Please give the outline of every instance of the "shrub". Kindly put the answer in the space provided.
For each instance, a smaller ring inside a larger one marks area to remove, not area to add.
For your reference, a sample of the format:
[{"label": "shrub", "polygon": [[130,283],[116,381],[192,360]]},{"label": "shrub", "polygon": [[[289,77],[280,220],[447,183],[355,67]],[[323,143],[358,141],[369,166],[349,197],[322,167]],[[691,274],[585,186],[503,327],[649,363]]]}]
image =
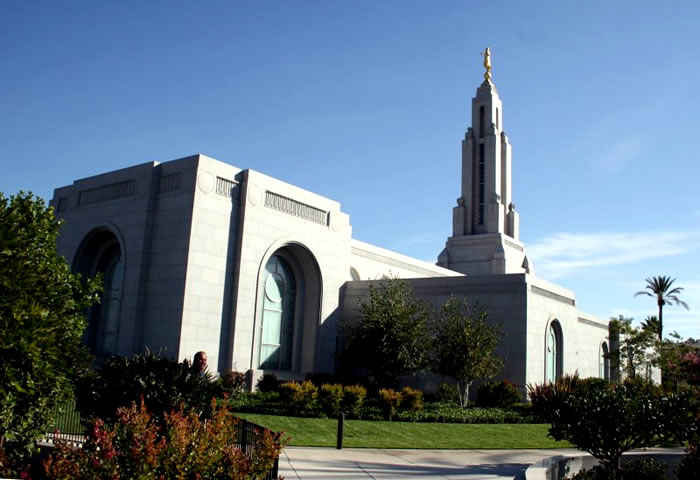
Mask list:
[{"label": "shrub", "polygon": [[677,467],[678,480],[693,480],[697,478],[697,472],[700,472],[700,448],[698,444],[700,438],[696,438],[695,441],[690,443],[686,450],[686,454]]},{"label": "shrub", "polygon": [[478,405],[485,407],[489,407],[508,408],[519,402],[521,398],[520,392],[517,385],[507,380],[503,380],[499,382],[489,382],[481,385],[478,390]]},{"label": "shrub", "polygon": [[77,401],[78,410],[87,418],[99,417],[109,424],[115,421],[117,408],[128,406],[143,399],[148,410],[154,414],[157,423],[161,425],[164,413],[179,408],[182,403],[186,409],[194,409],[201,412],[208,412],[214,385],[209,375],[201,376],[191,367],[188,361],[179,363],[172,359],[147,351],[143,354],[137,354],[130,357],[112,357],[106,360],[103,367],[79,382]]},{"label": "shrub", "polygon": [[212,418],[203,422],[195,410],[187,412],[181,409],[165,415],[165,421],[162,427],[158,426],[142,401],[140,407],[120,408],[117,422],[111,426],[97,419],[84,446],[80,449],[72,448],[62,441],[57,442],[57,447],[44,464],[46,473],[50,480],[120,478],[177,478],[248,479],[261,478],[271,467],[287,440],[269,431],[257,432],[251,458],[231,443],[237,434],[236,427],[239,421],[228,409],[212,404]]},{"label": "shrub", "polygon": [[439,385],[437,394],[437,398],[439,402],[456,403],[459,401],[459,395],[458,386],[454,384],[444,382]]},{"label": "shrub", "polygon": [[279,386],[279,382],[275,374],[269,373],[264,373],[258,380],[256,386],[258,391],[265,393],[278,391]]},{"label": "shrub", "polygon": [[316,408],[316,401],[318,394],[318,389],[311,381],[307,380],[301,383],[293,381],[284,383],[279,387],[280,393],[280,398],[282,402],[287,404],[290,409],[290,413],[298,415],[314,415]]},{"label": "shrub", "polygon": [[401,394],[392,389],[380,389],[378,393],[380,402],[380,407],[384,416],[385,420],[391,420],[394,416],[401,402]]},{"label": "shrub", "polygon": [[333,416],[338,414],[341,410],[341,404],[343,400],[343,386],[340,384],[322,384],[318,392],[318,403],[319,407],[324,414],[328,416]]},{"label": "shrub", "polygon": [[223,396],[224,394],[233,395],[237,394],[245,390],[246,381],[244,373],[233,370],[229,370],[221,375],[216,383],[215,390],[218,396]]},{"label": "shrub", "polygon": [[665,480],[669,477],[666,474],[666,469],[667,465],[663,462],[647,457],[640,457],[626,463],[623,468],[625,478],[631,478],[637,480]]},{"label": "shrub", "polygon": [[550,411],[546,414],[551,426],[548,434],[556,440],[564,439],[587,451],[603,462],[607,473],[619,475],[619,460],[622,454],[630,449],[651,446],[671,438],[687,435],[687,430],[678,427],[679,419],[686,421],[693,418],[697,412],[697,408],[689,397],[665,395],[657,388],[635,382],[615,385],[600,379],[587,379],[571,387],[569,393],[562,393],[567,387],[560,389],[549,385],[540,390],[530,389],[533,401],[540,411]]},{"label": "shrub", "polygon": [[343,387],[343,396],[342,407],[348,414],[356,417],[360,415],[360,410],[365,400],[367,392],[366,388],[360,385],[347,385]]},{"label": "shrub", "polygon": [[400,396],[400,404],[401,410],[406,411],[419,411],[423,410],[424,406],[423,397],[423,393],[421,390],[415,389],[407,386],[402,389]]},{"label": "shrub", "polygon": [[481,424],[488,423],[492,424],[515,423],[535,423],[533,417],[517,412],[509,410],[497,408],[462,408],[457,402],[445,403],[441,403],[437,402],[426,405],[423,411],[401,411],[396,415],[395,420],[417,422],[450,423]]}]

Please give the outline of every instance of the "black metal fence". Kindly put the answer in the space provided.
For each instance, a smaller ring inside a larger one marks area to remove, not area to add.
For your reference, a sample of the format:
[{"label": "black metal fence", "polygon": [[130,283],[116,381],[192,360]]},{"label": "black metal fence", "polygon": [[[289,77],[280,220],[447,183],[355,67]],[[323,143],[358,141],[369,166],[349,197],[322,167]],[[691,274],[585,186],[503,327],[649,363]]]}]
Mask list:
[{"label": "black metal fence", "polygon": [[[233,444],[249,457],[252,456],[256,438],[257,435],[269,430],[256,424],[249,422],[245,419],[241,419],[237,426],[236,442]],[[262,480],[274,480],[278,478],[279,462],[279,457],[276,457],[274,461],[273,467]]]},{"label": "black metal fence", "polygon": [[[47,433],[41,441],[49,444],[53,444],[58,440],[65,441],[77,447],[81,447],[86,438],[84,434],[84,427],[82,426],[80,413],[76,410],[74,401],[72,401],[60,406],[56,406],[53,410],[52,415],[54,420],[51,432]],[[242,451],[248,458],[252,456],[255,445],[256,436],[269,430],[259,425],[250,422],[244,419],[240,419],[240,422],[236,426],[234,445]],[[275,458],[273,467],[262,480],[274,480],[278,478],[279,464],[279,457]]]}]

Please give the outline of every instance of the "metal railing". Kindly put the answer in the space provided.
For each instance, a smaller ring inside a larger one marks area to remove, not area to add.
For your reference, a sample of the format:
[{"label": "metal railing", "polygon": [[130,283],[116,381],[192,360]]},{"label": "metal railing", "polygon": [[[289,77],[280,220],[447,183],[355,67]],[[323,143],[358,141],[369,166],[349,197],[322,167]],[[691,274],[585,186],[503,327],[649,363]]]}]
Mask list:
[{"label": "metal railing", "polygon": [[[86,440],[84,433],[85,429],[82,425],[80,413],[76,410],[74,401],[53,408],[52,415],[54,419],[52,431],[44,436],[39,442],[55,444],[57,440],[67,442],[71,445],[80,448]],[[238,448],[248,457],[252,456],[257,435],[268,431],[275,435],[276,433],[244,419],[240,419],[235,428],[234,446]],[[262,480],[274,480],[278,478],[279,464],[279,457],[276,457],[272,468]]]}]

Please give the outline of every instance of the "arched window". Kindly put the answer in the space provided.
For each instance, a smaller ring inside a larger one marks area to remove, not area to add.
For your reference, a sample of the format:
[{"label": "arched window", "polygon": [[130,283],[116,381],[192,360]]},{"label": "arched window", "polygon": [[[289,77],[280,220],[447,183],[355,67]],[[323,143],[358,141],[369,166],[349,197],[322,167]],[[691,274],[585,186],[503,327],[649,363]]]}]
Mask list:
[{"label": "arched window", "polygon": [[287,370],[291,369],[296,297],[296,280],[293,272],[286,260],[279,256],[273,255],[266,264],[263,283],[262,331],[260,347],[260,368],[267,369]]},{"label": "arched window", "polygon": [[84,338],[86,346],[100,359],[117,353],[118,337],[124,273],[124,258],[119,241],[114,234],[106,229],[101,228],[90,233],[81,244],[74,262],[74,271],[88,277],[92,277],[102,272],[103,288],[100,303],[92,306],[87,313],[87,327]]},{"label": "arched window", "polygon": [[555,320],[550,323],[547,329],[545,343],[546,368],[545,377],[545,382],[552,382],[561,377],[563,368],[562,351],[562,335],[560,323]]},{"label": "arched window", "polygon": [[351,281],[355,281],[360,280],[360,278],[359,274],[355,268],[351,266],[350,271],[350,279]]},{"label": "arched window", "polygon": [[610,366],[609,351],[608,347],[607,342],[603,342],[600,347],[599,362],[599,367],[600,371],[598,376],[606,380],[610,380]]}]

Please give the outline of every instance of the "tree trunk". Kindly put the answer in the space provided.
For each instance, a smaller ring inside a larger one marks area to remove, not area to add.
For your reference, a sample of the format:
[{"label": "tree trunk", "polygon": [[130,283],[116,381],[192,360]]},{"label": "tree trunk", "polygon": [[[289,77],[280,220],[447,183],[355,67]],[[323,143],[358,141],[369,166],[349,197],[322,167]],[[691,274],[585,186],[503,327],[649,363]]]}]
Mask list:
[{"label": "tree trunk", "polygon": [[658,335],[660,342],[662,339],[662,335],[663,325],[662,314],[664,302],[662,299],[658,300],[659,313],[658,318]]},{"label": "tree trunk", "polygon": [[[472,383],[472,381],[468,381],[470,382],[463,382],[463,388],[460,393],[460,400],[461,406],[462,408],[466,408],[468,404],[468,400],[469,388]],[[462,382],[458,382],[458,384],[460,383]]]}]

